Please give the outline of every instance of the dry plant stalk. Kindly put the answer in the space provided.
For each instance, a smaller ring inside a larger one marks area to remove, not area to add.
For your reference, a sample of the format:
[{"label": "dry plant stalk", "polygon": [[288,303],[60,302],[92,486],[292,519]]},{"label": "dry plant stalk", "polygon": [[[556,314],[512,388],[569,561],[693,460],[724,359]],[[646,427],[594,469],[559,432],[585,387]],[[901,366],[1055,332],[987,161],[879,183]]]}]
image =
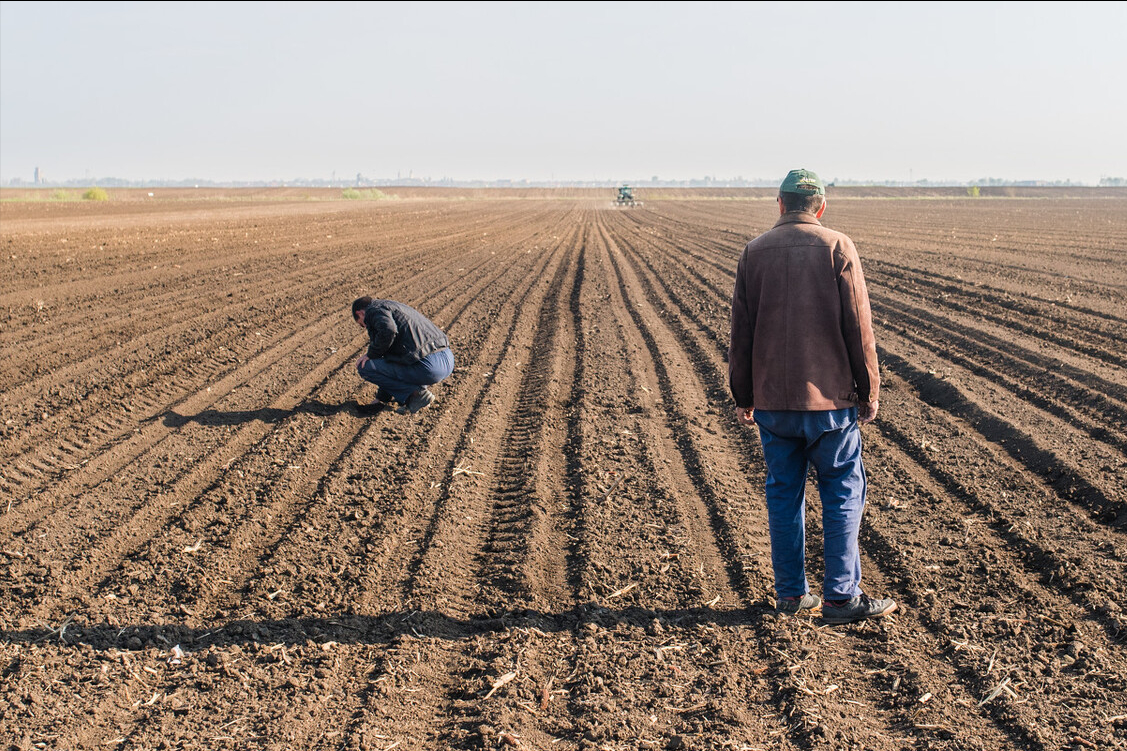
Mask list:
[{"label": "dry plant stalk", "polygon": [[1005,690],[1011,679],[1007,677],[986,696],[978,705],[980,707],[992,701]]},{"label": "dry plant stalk", "polygon": [[636,582],[628,585],[608,595],[607,595],[606,599],[613,599],[627,593],[638,586]]},{"label": "dry plant stalk", "polygon": [[625,475],[619,475],[619,476],[610,488],[601,498],[600,502],[606,502],[614,491],[625,478]]},{"label": "dry plant stalk", "polygon": [[517,676],[517,672],[509,672],[497,679],[492,685],[491,689],[486,695],[483,700],[487,700],[499,689],[511,681]]}]

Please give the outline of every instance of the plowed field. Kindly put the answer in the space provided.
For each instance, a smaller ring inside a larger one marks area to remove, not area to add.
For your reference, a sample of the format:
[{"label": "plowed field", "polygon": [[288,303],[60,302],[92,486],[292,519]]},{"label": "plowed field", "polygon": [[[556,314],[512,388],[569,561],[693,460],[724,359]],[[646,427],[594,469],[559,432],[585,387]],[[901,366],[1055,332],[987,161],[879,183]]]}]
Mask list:
[{"label": "plowed field", "polygon": [[[628,211],[586,194],[493,197],[423,193],[396,201],[312,201],[297,197],[5,204],[0,209],[0,388],[0,740],[9,749],[1127,749],[1127,231],[1127,196],[899,200],[831,195],[825,223],[856,240],[870,286],[884,385],[879,420],[863,429],[870,494],[861,536],[866,591],[901,603],[893,616],[846,627],[774,615],[759,436],[736,423],[725,383],[729,304],[736,260],[745,243],[775,222],[774,200],[654,200]],[[348,317],[351,299],[367,292],[420,307],[450,334],[458,365],[433,407],[414,416],[358,414],[375,393],[352,368],[367,339]],[[818,499],[809,485],[810,577],[817,593],[821,575]]]}]

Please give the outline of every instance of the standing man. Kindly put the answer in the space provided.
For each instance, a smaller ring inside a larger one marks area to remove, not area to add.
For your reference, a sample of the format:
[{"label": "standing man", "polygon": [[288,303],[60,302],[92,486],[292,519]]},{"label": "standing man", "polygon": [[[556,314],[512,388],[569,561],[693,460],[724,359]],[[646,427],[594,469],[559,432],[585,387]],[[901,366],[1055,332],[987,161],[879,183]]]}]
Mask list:
[{"label": "standing man", "polygon": [[454,357],[444,332],[417,310],[403,303],[364,296],[352,303],[352,317],[358,325],[367,329],[370,341],[366,354],[358,359],[356,364],[360,377],[379,386],[375,402],[360,408],[362,413],[371,414],[389,408],[392,398],[400,404],[399,414],[416,413],[434,402],[435,396],[427,387],[438,383],[450,375],[454,367]]},{"label": "standing man", "polygon": [[[767,471],[766,496],[778,612],[793,614],[820,609],[826,623],[847,623],[890,613],[897,607],[893,599],[874,599],[862,592],[858,536],[867,490],[859,425],[873,421],[878,412],[879,376],[869,300],[858,254],[850,238],[819,223],[826,206],[824,184],[814,172],[794,169],[784,179],[778,197],[780,217],[772,229],[748,243],[739,260],[732,303],[729,376],[739,424],[758,424]],[[805,571],[805,483],[809,465],[815,467],[822,506],[825,566],[823,599],[809,592]]]}]

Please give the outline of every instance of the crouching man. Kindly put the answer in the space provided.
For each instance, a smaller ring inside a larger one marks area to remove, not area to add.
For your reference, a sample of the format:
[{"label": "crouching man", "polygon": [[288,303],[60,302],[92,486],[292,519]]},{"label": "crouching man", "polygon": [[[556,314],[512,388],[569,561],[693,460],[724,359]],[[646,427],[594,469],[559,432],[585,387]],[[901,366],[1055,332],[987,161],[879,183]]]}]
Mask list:
[{"label": "crouching man", "polygon": [[352,316],[357,325],[366,328],[370,340],[368,350],[356,363],[360,377],[378,386],[376,400],[359,408],[362,413],[371,414],[390,408],[392,399],[399,404],[398,413],[413,414],[433,404],[435,397],[428,387],[440,382],[449,376],[454,368],[454,358],[446,334],[419,311],[403,303],[364,296],[355,300],[352,305]]}]

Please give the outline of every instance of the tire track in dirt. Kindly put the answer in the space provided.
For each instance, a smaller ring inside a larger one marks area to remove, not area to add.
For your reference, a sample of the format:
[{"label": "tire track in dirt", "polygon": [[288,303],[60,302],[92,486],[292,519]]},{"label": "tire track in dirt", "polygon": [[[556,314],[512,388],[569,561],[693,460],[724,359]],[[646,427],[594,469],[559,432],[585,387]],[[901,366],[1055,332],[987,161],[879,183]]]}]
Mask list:
[{"label": "tire track in dirt", "polygon": [[[566,703],[547,702],[549,716],[564,711],[555,725],[547,720],[536,723],[524,716],[530,706],[554,697],[538,668],[527,669],[528,682],[522,683],[517,678],[500,690],[491,710],[482,716],[486,719],[470,737],[472,743],[483,743],[494,731],[518,727],[520,738],[540,738],[544,732],[545,743],[553,738],[575,738],[583,743],[599,742],[603,747],[610,747],[608,734],[623,732],[609,723],[606,712],[615,713],[607,692],[615,683],[633,684],[635,675],[623,676],[622,673],[641,673],[648,680],[654,669],[645,649],[640,652],[644,659],[639,663],[615,646],[616,637],[646,632],[601,605],[584,605],[579,612],[583,625],[582,632],[585,647],[572,659],[567,656],[570,649],[566,643],[548,654],[556,658],[536,661],[545,675],[550,668],[558,671],[552,676],[562,676],[559,691],[571,695]],[[600,466],[615,460],[600,451],[602,444],[596,422],[605,422],[608,412],[602,401],[620,391],[622,379],[617,379],[605,372],[608,366],[615,367],[622,361],[607,357],[604,349],[598,349],[588,364],[589,337],[603,339],[607,336],[603,324],[580,322],[576,327],[582,338],[581,384],[593,382],[599,387],[593,393],[590,385],[583,387],[579,411],[585,411],[589,406],[594,410],[588,419],[572,416],[569,431],[569,446],[596,454]],[[625,574],[607,558],[601,547],[589,548],[583,544],[591,534],[604,529],[613,518],[594,501],[607,494],[608,487],[598,485],[599,477],[595,474],[594,487],[587,489],[591,472],[578,475],[578,500],[574,502],[580,511],[574,529],[577,539],[573,570],[578,570],[575,586],[582,590],[587,587],[614,600],[614,593],[607,594],[610,586],[596,579]],[[499,662],[502,667],[515,667],[521,664],[510,649],[489,649],[480,655],[488,666]],[[605,300],[605,295],[591,291],[606,284],[596,270],[594,283],[588,286],[590,263],[584,263],[582,293],[589,302]],[[612,663],[619,666],[614,673],[607,673],[604,661],[608,650],[613,650]],[[641,525],[646,516],[629,513],[636,520],[630,523]],[[568,617],[561,626],[570,634],[572,621]],[[495,671],[481,673],[494,681],[498,675]],[[578,315],[578,308],[573,295],[572,316]],[[567,718],[580,715],[578,726]],[[648,635],[645,641],[655,644],[654,635]],[[567,674],[569,659],[576,666]],[[468,724],[473,725],[480,717],[475,714]],[[534,632],[538,644],[543,641],[542,635]],[[637,664],[639,671],[625,667]],[[651,537],[655,534],[647,529],[644,534]],[[663,643],[664,639],[657,639],[655,646]],[[649,730],[635,727],[634,731]],[[681,645],[670,650],[681,650]]]},{"label": "tire track in dirt", "polygon": [[[467,328],[457,339],[459,347],[456,375],[460,387],[470,379],[476,363],[481,357],[486,335],[495,331],[497,322],[520,305],[521,296],[526,295],[544,261],[537,260],[537,267],[533,269],[513,265],[505,266],[501,276],[514,278],[508,281],[491,280],[485,287],[497,302],[486,304],[484,310],[472,309],[473,317],[468,320]],[[443,412],[438,425],[432,425],[424,437],[429,442],[418,461],[419,466],[433,468],[439,455],[446,457],[448,450],[439,439],[453,430],[460,430],[454,422],[455,415]],[[354,489],[344,485],[336,491],[346,495],[355,495],[356,491],[371,492],[397,503],[403,500],[397,491],[391,496],[395,482],[414,483],[416,487],[422,485],[423,478],[403,461],[397,460],[399,476],[390,479],[387,487],[363,485]],[[467,400],[460,391],[447,397],[444,402],[458,404]],[[401,430],[390,434],[397,442],[405,438]],[[496,294],[498,283],[506,291],[501,295]],[[359,474],[353,480],[363,479]],[[483,384],[473,388],[482,389]],[[426,488],[431,489],[427,480]]]},{"label": "tire track in dirt", "polygon": [[[483,617],[495,616],[481,588],[490,583],[480,579],[483,559],[489,555],[490,541],[496,539],[500,499],[493,495],[498,480],[477,478],[504,478],[506,459],[505,439],[514,437],[504,429],[521,403],[519,385],[536,381],[520,369],[546,334],[538,327],[551,320],[573,261],[569,258],[572,245],[578,240],[574,229],[554,248],[548,265],[540,274],[548,283],[531,280],[525,300],[515,307],[512,326],[505,335],[482,390],[470,411],[443,473],[445,483],[412,558],[407,561],[401,603],[424,614],[417,628],[428,636],[431,657],[422,673],[425,681],[435,687],[425,703],[419,726],[391,728],[401,736],[445,744],[469,734],[474,723],[465,703],[473,696],[480,679],[477,664],[453,635],[447,638],[441,623],[426,626],[426,613],[455,619],[468,625],[471,633],[497,627],[469,625]],[[409,696],[404,688],[383,701],[403,701]]]},{"label": "tire track in dirt", "polygon": [[564,498],[563,465],[558,459],[565,437],[565,424],[561,417],[575,377],[575,365],[566,347],[567,318],[562,312],[562,303],[568,301],[581,281],[581,251],[569,246],[566,262],[549,285],[549,295],[543,304],[512,412],[508,418],[494,470],[490,530],[477,562],[478,606],[486,614],[538,608],[554,611],[571,600],[566,583],[565,537],[559,530],[568,506],[560,500]]},{"label": "tire track in dirt", "polygon": [[[565,553],[565,569],[552,588],[545,587],[540,578],[529,572],[530,588],[541,608],[510,613],[500,619],[502,628],[492,633],[489,640],[474,640],[468,650],[477,667],[464,678],[488,686],[513,672],[514,677],[494,699],[464,700],[463,728],[469,745],[491,746],[505,738],[536,747],[548,745],[576,736],[569,702],[561,701],[578,672],[575,666],[578,590],[576,545],[581,538],[583,489],[584,479],[578,459],[581,452],[581,404],[585,398],[586,364],[589,357],[580,302],[586,289],[587,257],[591,233],[590,221],[584,221],[575,261],[575,273],[565,315],[562,310],[556,336],[562,345],[574,341],[573,353],[564,346],[555,347],[556,369],[571,370],[556,392],[562,400],[558,410],[567,417],[563,425],[551,424],[541,454],[537,487],[547,489],[547,496],[558,499],[549,523],[540,523],[534,531],[532,550],[556,550]],[[553,455],[561,455],[558,465],[552,461]],[[565,357],[571,365],[557,362]],[[551,420],[552,409],[544,410]]]},{"label": "tire track in dirt", "polygon": [[[471,445],[466,436],[472,431],[488,395],[499,390],[494,377],[507,359],[512,358],[513,340],[530,297],[542,293],[537,282],[545,272],[545,264],[560,263],[558,250],[541,257],[534,269],[524,269],[502,310],[483,329],[487,334],[478,354],[472,354],[465,379],[480,391],[475,399],[469,393],[455,398],[457,403],[471,406],[448,412],[428,434],[429,445],[409,447],[419,466],[444,466],[440,474],[433,469],[421,475],[404,466],[400,481],[389,484],[388,491],[395,488],[395,499],[389,496],[383,505],[411,501],[390,526],[379,531],[381,536],[369,538],[368,549],[382,558],[378,570],[358,576],[354,598],[360,612],[383,609],[396,614],[393,619],[404,631],[384,656],[370,668],[367,688],[353,697],[335,714],[345,722],[349,738],[390,733],[399,738],[405,730],[400,724],[390,728],[372,728],[368,718],[384,716],[383,708],[394,705],[387,698],[412,697],[418,673],[401,673],[396,666],[403,650],[418,650],[422,639],[438,667],[426,667],[425,676],[447,686],[452,679],[448,666],[459,648],[456,641],[466,639],[466,632],[446,615],[420,613],[410,603],[411,583],[417,575],[418,559],[432,543],[434,531],[422,525],[425,520],[432,529],[442,510],[415,502],[435,495],[431,477],[454,479],[458,458],[465,446]],[[428,712],[410,714],[425,726],[416,730],[422,737],[442,731],[440,716],[431,702],[443,701],[438,693],[427,697]],[[475,376],[481,368],[486,369],[487,376],[479,381]],[[509,318],[512,322],[507,328],[496,325]],[[451,450],[451,444],[460,433],[456,448]]]},{"label": "tire track in dirt", "polygon": [[[472,581],[458,587],[463,593],[473,588],[473,610],[464,610],[467,620],[497,634],[492,639],[472,638],[450,656],[442,705],[436,708],[436,716],[444,719],[431,730],[439,744],[458,746],[480,739],[482,747],[493,742],[485,712],[490,682],[501,681],[500,666],[512,667],[517,675],[530,667],[521,667],[519,656],[504,654],[502,633],[513,633],[503,625],[517,613],[525,613],[523,634],[547,635],[542,629],[556,630],[550,618],[529,608],[563,602],[561,595],[566,592],[564,549],[534,551],[529,540],[537,534],[552,536],[551,519],[547,512],[550,499],[536,493],[536,453],[541,453],[546,440],[558,445],[559,421],[546,422],[544,417],[558,411],[559,397],[545,387],[554,364],[562,298],[577,285],[577,245],[583,240],[579,228],[560,246],[562,256],[541,299],[538,312],[517,329],[518,338],[505,348],[508,362],[520,357],[513,369],[499,363],[495,384],[517,382],[516,393],[493,413],[500,419],[480,426],[475,419],[469,444],[463,444],[463,467],[478,466],[485,470],[482,481],[475,476],[444,501],[460,509],[456,514],[483,520],[472,538],[472,548],[459,550],[451,562],[448,537],[439,526],[414,575],[411,595],[442,608],[448,607],[430,592],[426,580],[432,551],[441,550],[441,559],[453,569],[470,573]],[[543,579],[532,576],[532,567],[546,554]],[[530,676],[512,675],[519,678],[505,693],[516,690]],[[523,334],[531,325],[531,336]]]},{"label": "tire track in dirt", "polygon": [[519,382],[521,365],[528,363],[528,353],[540,334],[534,323],[542,320],[543,311],[556,302],[567,267],[567,244],[571,239],[554,248],[548,266],[542,271],[551,281],[538,283],[534,279],[515,308],[511,326],[505,334],[485,376],[486,381],[462,427],[444,468],[442,488],[416,553],[408,563],[403,600],[414,608],[439,610],[462,618],[480,612],[477,594],[470,591],[475,577],[473,561],[488,533],[491,516],[489,489],[478,477],[497,476],[499,472],[491,467],[502,452],[503,430],[517,397],[512,381]]},{"label": "tire track in dirt", "polygon": [[[725,713],[728,723],[744,714],[740,702],[683,702],[683,708],[652,705],[653,714],[645,727],[620,728],[615,716],[615,687],[666,683],[673,670],[695,677],[691,691],[723,696],[734,682],[727,676],[702,678],[694,660],[709,659],[714,665],[726,662],[723,647],[705,644],[717,627],[701,626],[692,641],[700,650],[689,654],[690,644],[669,644],[683,631],[679,625],[664,626],[654,610],[626,604],[619,614],[608,608],[612,601],[636,590],[653,589],[664,577],[674,581],[692,574],[693,552],[684,545],[686,519],[678,512],[668,489],[675,485],[644,479],[669,473],[657,472],[645,438],[638,442],[607,439],[610,434],[645,435],[653,432],[631,407],[614,406],[617,401],[635,405],[643,396],[642,382],[632,374],[616,377],[608,372],[608,364],[627,362],[623,357],[609,359],[601,349],[588,365],[588,335],[607,345],[604,316],[593,316],[589,324],[577,319],[577,329],[583,337],[580,370],[586,386],[573,407],[569,444],[573,451],[605,465],[611,453],[639,469],[634,483],[642,485],[643,508],[653,503],[653,512],[640,514],[637,521],[648,538],[656,534],[649,529],[674,528],[674,535],[661,535],[664,554],[655,557],[654,544],[640,544],[639,556],[649,559],[641,572],[636,564],[625,571],[607,561],[602,546],[583,544],[593,536],[599,538],[614,523],[602,506],[623,481],[610,482],[611,477],[633,478],[618,469],[611,474],[581,470],[587,459],[574,469],[579,492],[573,504],[580,512],[574,530],[580,547],[573,556],[579,592],[591,591],[597,602],[581,606],[576,623],[569,617],[561,625],[571,640],[546,650],[542,631],[517,627],[478,654],[482,675],[495,679],[506,669],[517,675],[487,707],[463,706],[463,711],[474,709],[464,731],[484,745],[494,733],[508,732],[535,745],[569,738],[610,748],[617,737],[661,745],[701,724],[701,713]],[[608,282],[609,269],[604,248],[592,260],[595,280],[588,290],[586,262],[582,290],[590,307],[599,308],[619,288]],[[686,612],[683,604],[702,601],[699,583],[670,591],[672,613]],[[610,588],[640,574],[644,578],[640,588],[629,584],[609,593]],[[619,637],[643,641],[646,646],[623,649],[618,643]],[[634,430],[599,428],[609,418]],[[570,698],[553,705],[552,685]],[[521,650],[534,642],[538,658],[525,658]],[[606,237],[599,232],[593,247],[606,248]],[[573,292],[572,315],[577,316],[580,306]],[[606,669],[607,660],[619,667],[611,674]],[[620,319],[616,329],[625,331],[628,323]],[[611,346],[638,348],[639,341],[631,345],[617,343]],[[607,576],[620,577],[612,584],[604,583]],[[661,524],[641,523],[648,517]],[[583,637],[577,650],[573,640]],[[673,696],[662,704],[681,699]]]}]

